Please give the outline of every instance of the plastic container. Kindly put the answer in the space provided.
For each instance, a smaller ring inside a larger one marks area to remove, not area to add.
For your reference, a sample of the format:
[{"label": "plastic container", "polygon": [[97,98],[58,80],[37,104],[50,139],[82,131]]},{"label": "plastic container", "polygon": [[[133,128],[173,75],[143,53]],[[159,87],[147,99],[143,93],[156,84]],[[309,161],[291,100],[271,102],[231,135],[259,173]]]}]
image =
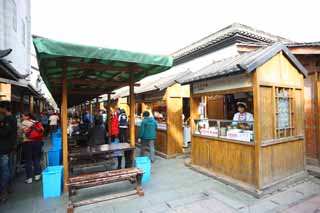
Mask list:
[{"label": "plastic container", "polygon": [[52,133],[52,138],[61,138],[62,136],[61,132],[54,132],[56,133]]},{"label": "plastic container", "polygon": [[57,197],[61,196],[63,187],[63,166],[48,166],[42,173],[43,198],[50,198]]},{"label": "plastic container", "polygon": [[48,156],[49,162],[49,166],[56,166],[61,165],[62,155],[62,150],[61,148],[57,149],[53,148],[49,150],[48,151]]},{"label": "plastic container", "polygon": [[151,159],[150,161],[149,157],[136,157],[135,160],[135,166],[138,168],[142,169],[144,172],[142,180],[142,183],[145,183],[150,181],[151,177]]},{"label": "plastic container", "polygon": [[62,147],[62,138],[60,137],[53,137],[52,140],[52,147],[55,149],[61,149]]}]

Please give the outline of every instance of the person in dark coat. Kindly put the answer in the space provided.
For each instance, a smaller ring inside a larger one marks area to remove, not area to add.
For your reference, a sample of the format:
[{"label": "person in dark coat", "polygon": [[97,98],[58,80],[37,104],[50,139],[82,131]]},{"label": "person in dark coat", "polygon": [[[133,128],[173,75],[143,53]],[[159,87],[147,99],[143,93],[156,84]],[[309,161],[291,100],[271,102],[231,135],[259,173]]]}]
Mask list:
[{"label": "person in dark coat", "polygon": [[0,112],[4,117],[0,124],[0,203],[6,201],[8,198],[8,194],[7,192],[9,183],[12,181],[12,164],[11,166],[12,159],[12,155],[17,144],[17,122],[16,118],[12,113],[11,107],[11,103],[7,101],[2,101],[0,104]]},{"label": "person in dark coat", "polygon": [[99,145],[106,144],[107,142],[107,137],[106,130],[103,124],[103,119],[101,115],[97,116],[96,115],[95,122],[95,126],[89,130],[89,140],[88,144],[92,146],[93,145]]}]

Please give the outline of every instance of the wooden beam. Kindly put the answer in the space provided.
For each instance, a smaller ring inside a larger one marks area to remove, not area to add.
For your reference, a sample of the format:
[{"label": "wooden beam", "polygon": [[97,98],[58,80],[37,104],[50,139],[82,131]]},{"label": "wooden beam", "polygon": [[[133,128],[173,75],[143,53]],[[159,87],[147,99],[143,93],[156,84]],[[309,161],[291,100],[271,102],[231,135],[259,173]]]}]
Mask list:
[{"label": "wooden beam", "polygon": [[101,70],[109,70],[121,72],[134,72],[134,70],[129,70],[129,68],[127,67],[117,67],[112,65],[108,65],[100,63],[95,63],[77,62],[66,62],[68,66],[76,68],[86,69]]},{"label": "wooden beam", "polygon": [[[115,81],[109,82],[111,81],[95,80],[86,80],[78,79],[74,79],[72,80],[68,80],[68,84],[78,85],[85,84],[103,85],[110,86],[127,86],[131,83],[127,82],[119,82]],[[62,81],[64,80],[58,79],[51,79],[48,81],[60,84],[62,84]],[[135,84],[135,86],[140,86],[140,84]]]},{"label": "wooden beam", "polygon": [[68,91],[67,86],[67,82],[66,78],[64,78],[63,85],[62,99],[61,110],[61,120],[62,134],[63,152],[63,156],[64,176],[64,191],[66,192],[68,191],[68,187],[67,184],[69,175],[68,162],[68,146],[67,123],[68,120],[67,115],[67,111],[68,105],[67,101]]},{"label": "wooden beam", "polygon": [[130,74],[130,84],[129,88],[130,92],[130,143],[134,148],[135,144],[135,103],[134,86],[134,74],[132,71]]}]

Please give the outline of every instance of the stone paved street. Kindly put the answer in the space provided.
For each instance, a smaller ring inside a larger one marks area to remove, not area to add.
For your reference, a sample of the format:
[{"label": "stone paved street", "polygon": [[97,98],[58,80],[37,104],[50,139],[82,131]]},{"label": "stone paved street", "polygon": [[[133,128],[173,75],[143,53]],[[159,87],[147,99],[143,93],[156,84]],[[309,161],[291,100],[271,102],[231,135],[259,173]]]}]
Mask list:
[{"label": "stone paved street", "polygon": [[[320,180],[311,176],[305,181],[290,186],[282,191],[266,197],[262,199],[257,199],[254,197],[218,181],[198,173],[185,166],[183,158],[167,160],[159,158],[152,168],[152,178],[151,182],[144,184],[145,196],[141,198],[134,197],[99,203],[92,205],[76,208],[76,212],[93,212],[126,213],[177,212],[181,213],[198,212],[241,212],[245,213],[262,212],[317,212],[320,208]],[[41,183],[35,183],[31,185],[25,185],[22,177],[17,180],[14,194],[11,195],[10,201],[0,207],[0,212],[5,213],[9,212],[14,213],[38,213],[65,212],[67,198],[66,194],[58,198],[45,200],[42,198]],[[78,198],[88,197],[115,191],[124,191],[134,186],[128,183],[115,184],[105,187],[101,187],[93,189],[87,189],[79,192]]]}]

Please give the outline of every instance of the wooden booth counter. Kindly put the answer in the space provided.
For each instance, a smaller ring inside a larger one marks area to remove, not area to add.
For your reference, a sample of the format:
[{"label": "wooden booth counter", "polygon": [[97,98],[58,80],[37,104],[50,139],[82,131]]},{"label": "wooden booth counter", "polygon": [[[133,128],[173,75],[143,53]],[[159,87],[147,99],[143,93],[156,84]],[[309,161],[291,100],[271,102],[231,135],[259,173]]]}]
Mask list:
[{"label": "wooden booth counter", "polygon": [[188,117],[189,112],[185,112],[184,108],[185,100],[189,101],[189,85],[183,86],[179,84],[175,83],[163,90],[151,91],[146,92],[142,93],[136,95],[136,100],[137,104],[136,109],[136,138],[138,138],[138,134],[139,128],[141,121],[140,115],[145,111],[149,111],[155,118],[158,122],[157,136],[155,146],[156,154],[162,157],[167,158],[171,158],[183,154],[183,150],[184,144],[183,145],[184,136],[183,131],[184,129],[183,114]]},{"label": "wooden booth counter", "polygon": [[[168,133],[166,124],[165,124],[161,123],[163,124],[158,124],[158,128],[156,133],[157,135],[157,137],[155,143],[155,148],[156,154],[164,158],[168,158],[173,156],[174,154],[174,148],[176,147],[172,147],[172,144],[174,143],[169,144],[168,141],[167,133]],[[139,134],[140,127],[141,121],[140,119],[136,119],[136,128],[135,126],[136,134],[136,138],[138,138]]]},{"label": "wooden booth counter", "polygon": [[[184,72],[162,75],[155,75],[138,82],[139,85],[135,91],[135,98],[136,102],[134,111],[136,119],[135,118],[136,134],[136,141],[138,138],[139,126],[142,118],[141,118],[144,111],[149,111],[151,116],[153,116],[158,122],[157,136],[155,146],[156,154],[162,157],[167,158],[175,157],[184,153],[184,148],[188,148],[189,144],[191,141],[191,134],[189,122],[190,120],[190,89],[189,85],[182,85],[176,82],[179,79],[191,73],[189,70]],[[114,98],[117,98],[117,107],[125,109],[129,109],[130,103],[127,98],[128,94],[128,88],[123,88],[115,92]]]},{"label": "wooden booth counter", "polygon": [[[191,83],[191,103],[192,153],[191,166],[195,169],[245,190],[259,197],[265,193],[276,189],[276,185],[290,182],[305,177],[304,108],[304,97],[303,93],[306,70],[284,45],[278,43],[274,45],[217,62],[206,67],[182,80],[183,84]],[[241,114],[248,118],[251,113],[253,120],[239,119],[233,114],[237,112],[236,104],[240,102],[245,102],[247,106],[245,113]]]}]

